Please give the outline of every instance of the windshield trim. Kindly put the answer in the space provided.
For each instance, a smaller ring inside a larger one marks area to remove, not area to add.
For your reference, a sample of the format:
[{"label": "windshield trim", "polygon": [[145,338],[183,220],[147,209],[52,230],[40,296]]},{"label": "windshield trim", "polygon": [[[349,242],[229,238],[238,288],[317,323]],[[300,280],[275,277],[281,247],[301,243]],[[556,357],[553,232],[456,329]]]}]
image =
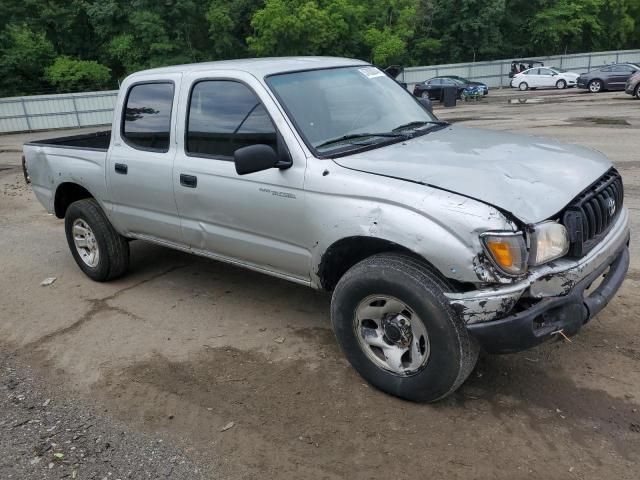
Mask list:
[{"label": "windshield trim", "polygon": [[[343,157],[367,151],[402,142],[407,141],[408,137],[390,138],[385,141],[378,142],[370,145],[364,145],[354,148],[347,148],[346,151],[340,148],[335,149],[330,152],[322,152],[312,145],[312,144],[303,132],[296,120],[278,93],[272,86],[269,80],[272,77],[283,75],[316,71],[363,67],[373,67],[377,68],[393,81],[399,83],[383,71],[374,65],[367,63],[357,63],[352,65],[321,67],[287,71],[274,73],[265,76],[264,81],[268,88],[270,93],[274,96],[278,104],[283,110],[299,136],[303,141],[308,150],[317,158],[327,160]],[[398,83],[398,87],[402,89],[422,108],[424,108],[417,98]],[[425,111],[432,121],[438,121],[436,116]],[[351,144],[344,147],[352,147],[355,145]]]}]

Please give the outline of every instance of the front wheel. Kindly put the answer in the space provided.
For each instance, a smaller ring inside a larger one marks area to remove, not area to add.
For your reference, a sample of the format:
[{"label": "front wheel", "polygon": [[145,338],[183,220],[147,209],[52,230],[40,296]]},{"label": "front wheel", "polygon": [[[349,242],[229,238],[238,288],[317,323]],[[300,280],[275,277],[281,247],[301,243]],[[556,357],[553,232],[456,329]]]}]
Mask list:
[{"label": "front wheel", "polygon": [[640,84],[637,86],[636,87],[634,92],[634,96],[638,99],[640,99]]},{"label": "front wheel", "polygon": [[427,91],[423,91],[420,96],[422,97],[420,98],[426,99],[430,99],[430,95],[429,94]]},{"label": "front wheel", "polygon": [[601,81],[599,80],[593,80],[589,83],[588,88],[591,93],[598,93],[602,90],[603,86]]},{"label": "front wheel", "polygon": [[558,80],[558,82],[556,84],[556,88],[559,89],[565,89],[567,86],[567,84],[565,80]]},{"label": "front wheel", "polygon": [[412,401],[433,402],[449,395],[461,385],[474,368],[478,354],[478,343],[469,335],[463,322],[451,308],[444,294],[449,289],[445,282],[425,263],[402,254],[379,254],[364,260],[353,267],[343,276],[334,290],[331,306],[332,323],[338,342],[353,367],[370,383],[385,392]]},{"label": "front wheel", "polygon": [[83,199],[73,203],[68,207],[65,217],[65,231],[68,244],[75,261],[82,271],[93,280],[102,282],[114,279],[124,274],[128,268],[129,260],[129,245],[126,239],[117,233],[95,199]]},{"label": "front wheel", "polygon": [[520,91],[524,91],[528,90],[529,87],[527,83],[525,82],[523,82],[519,84],[519,89]]}]

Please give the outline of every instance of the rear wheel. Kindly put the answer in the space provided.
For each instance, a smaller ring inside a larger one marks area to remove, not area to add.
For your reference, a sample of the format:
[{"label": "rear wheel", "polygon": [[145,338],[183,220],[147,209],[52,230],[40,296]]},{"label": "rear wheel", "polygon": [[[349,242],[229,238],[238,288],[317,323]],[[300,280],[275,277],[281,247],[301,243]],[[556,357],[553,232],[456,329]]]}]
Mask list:
[{"label": "rear wheel", "polygon": [[558,81],[556,84],[556,88],[559,89],[564,89],[567,87],[567,83],[566,81],[561,79],[562,80],[558,80]]},{"label": "rear wheel", "polygon": [[124,274],[128,268],[129,260],[129,246],[127,240],[117,233],[98,204],[95,199],[84,199],[73,203],[68,207],[65,217],[65,230],[68,244],[75,261],[83,272],[92,279],[96,281],[106,281],[114,279]]},{"label": "rear wheel", "polygon": [[589,83],[588,88],[591,93],[598,93],[603,89],[603,85],[601,81],[596,79],[589,81]]},{"label": "rear wheel", "polygon": [[520,91],[524,91],[528,90],[529,87],[527,83],[525,82],[523,82],[519,84],[519,89]]},{"label": "rear wheel", "polygon": [[383,391],[408,400],[433,402],[454,392],[470,374],[477,360],[478,345],[469,334],[463,322],[452,310],[444,294],[449,289],[444,281],[424,263],[405,255],[397,254],[379,254],[364,260],[353,267],[341,278],[333,293],[331,308],[332,322],[338,342],[353,366],[367,381]]}]

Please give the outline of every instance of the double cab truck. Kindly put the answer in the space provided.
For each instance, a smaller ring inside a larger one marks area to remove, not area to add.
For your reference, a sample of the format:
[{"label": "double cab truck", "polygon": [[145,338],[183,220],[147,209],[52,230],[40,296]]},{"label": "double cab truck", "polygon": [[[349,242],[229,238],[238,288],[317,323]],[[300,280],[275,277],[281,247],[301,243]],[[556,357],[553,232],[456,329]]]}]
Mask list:
[{"label": "double cab truck", "polygon": [[603,154],[552,140],[455,126],[438,120],[425,105],[377,68],[359,60],[325,57],[300,57],[225,61],[153,69],[132,74],[121,83],[111,131],[26,143],[23,150],[34,193],[47,210],[64,220],[67,241],[77,265],[91,279],[102,282],[122,276],[129,266],[129,241],[142,240],[243,267],[331,293],[331,319],[336,338],[352,366],[371,384],[390,394],[416,401],[436,401],[454,392],[473,370],[480,348],[493,354],[522,351],[552,339],[572,336],[608,304],[622,283],[629,265],[629,229],[621,176]]}]

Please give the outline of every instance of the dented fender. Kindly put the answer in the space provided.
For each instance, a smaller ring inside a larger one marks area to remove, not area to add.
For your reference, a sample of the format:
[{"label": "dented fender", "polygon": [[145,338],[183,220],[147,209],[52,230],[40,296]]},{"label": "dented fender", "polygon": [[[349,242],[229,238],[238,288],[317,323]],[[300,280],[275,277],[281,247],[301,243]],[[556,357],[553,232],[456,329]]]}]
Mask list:
[{"label": "dented fender", "polygon": [[488,230],[518,231],[518,225],[496,208],[479,201],[451,192],[398,179],[382,179],[378,176],[345,168],[332,161],[309,161],[305,183],[305,208],[313,222],[309,222],[312,250],[312,283],[320,289],[322,282],[319,273],[325,253],[337,242],[350,237],[380,239],[400,246],[424,258],[447,278],[467,283],[512,281],[498,278],[487,260],[480,260],[483,250],[479,235]]}]

